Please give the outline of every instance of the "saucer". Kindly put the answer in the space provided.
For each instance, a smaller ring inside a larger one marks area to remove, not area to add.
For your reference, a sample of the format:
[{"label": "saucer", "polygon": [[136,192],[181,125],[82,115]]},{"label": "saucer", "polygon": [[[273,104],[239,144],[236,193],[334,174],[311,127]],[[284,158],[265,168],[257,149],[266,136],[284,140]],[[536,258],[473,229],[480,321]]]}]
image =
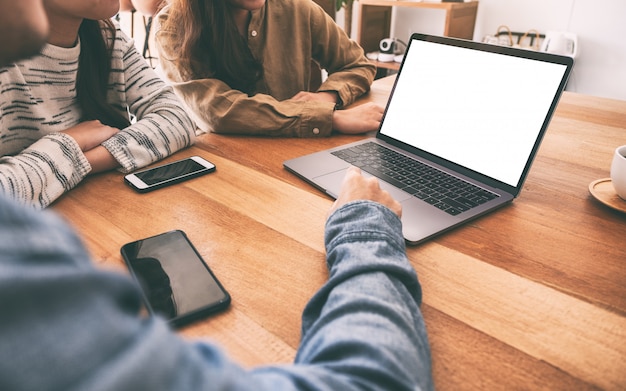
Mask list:
[{"label": "saucer", "polygon": [[610,178],[603,178],[590,183],[589,187],[589,191],[594,198],[605,205],[611,208],[619,211],[626,214],[626,201],[620,198],[615,191]]}]

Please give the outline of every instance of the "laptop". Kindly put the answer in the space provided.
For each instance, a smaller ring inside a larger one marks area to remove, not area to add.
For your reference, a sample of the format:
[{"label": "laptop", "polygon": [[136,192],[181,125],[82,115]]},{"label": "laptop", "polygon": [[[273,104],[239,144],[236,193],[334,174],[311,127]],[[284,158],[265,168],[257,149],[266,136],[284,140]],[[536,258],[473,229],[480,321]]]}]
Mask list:
[{"label": "laptop", "polygon": [[519,195],[573,66],[573,58],[546,53],[438,36],[412,34],[376,135],[357,142],[285,161],[284,167],[334,198],[338,196],[345,172],[351,165],[358,166],[366,176],[374,175],[380,179],[381,187],[402,203],[403,234],[408,244],[417,244],[494,210],[510,202]]}]

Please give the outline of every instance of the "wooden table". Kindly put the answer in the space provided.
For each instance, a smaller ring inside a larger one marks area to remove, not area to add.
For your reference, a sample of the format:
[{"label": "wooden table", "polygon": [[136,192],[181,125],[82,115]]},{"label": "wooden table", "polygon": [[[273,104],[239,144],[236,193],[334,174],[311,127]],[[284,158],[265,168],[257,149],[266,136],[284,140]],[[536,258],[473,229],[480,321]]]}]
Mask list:
[{"label": "wooden table", "polygon": [[[435,384],[439,390],[545,389],[549,390],[626,389],[626,215],[603,206],[588,194],[588,186],[593,180],[608,177],[612,153],[618,145],[626,144],[626,102],[565,93],[551,124],[521,196],[509,206],[419,246],[407,249],[424,290],[423,310],[432,347]],[[279,139],[206,135],[193,147],[173,155],[168,161],[196,154],[215,162],[218,172],[176,186],[141,195],[124,186],[121,173],[108,173],[90,177],[51,207],[73,222],[101,267],[125,270],[118,250],[124,243],[172,229],[184,229],[234,298],[230,310],[181,330],[183,336],[217,341],[235,359],[247,366],[291,362],[299,342],[301,310],[327,276],[324,263],[323,224],[331,200],[282,168],[283,160],[357,139],[362,136],[335,136],[323,139]],[[376,81],[364,100],[385,103],[394,76]]]}]

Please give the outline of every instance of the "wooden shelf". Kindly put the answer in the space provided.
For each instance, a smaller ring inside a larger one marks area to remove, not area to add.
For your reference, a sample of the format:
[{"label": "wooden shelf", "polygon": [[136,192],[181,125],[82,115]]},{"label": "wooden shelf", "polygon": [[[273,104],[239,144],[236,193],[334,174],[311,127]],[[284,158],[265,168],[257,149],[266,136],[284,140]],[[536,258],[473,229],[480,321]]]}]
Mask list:
[{"label": "wooden shelf", "polygon": [[424,1],[414,1],[392,0],[359,0],[361,5],[390,6],[412,7],[419,8],[429,8],[444,9],[448,10],[452,9],[475,8],[477,5],[478,1],[464,2],[446,2]]},{"label": "wooden shelf", "polygon": [[[438,9],[445,11],[446,15],[443,35],[453,37],[472,40],[473,37],[479,1],[463,2],[439,2],[417,1],[387,0],[359,0],[360,18],[357,28],[356,41],[362,46],[366,53],[378,51],[380,40],[390,36],[391,18],[392,7],[400,7]],[[399,69],[399,63],[383,63],[374,61],[380,68],[393,69]]]}]

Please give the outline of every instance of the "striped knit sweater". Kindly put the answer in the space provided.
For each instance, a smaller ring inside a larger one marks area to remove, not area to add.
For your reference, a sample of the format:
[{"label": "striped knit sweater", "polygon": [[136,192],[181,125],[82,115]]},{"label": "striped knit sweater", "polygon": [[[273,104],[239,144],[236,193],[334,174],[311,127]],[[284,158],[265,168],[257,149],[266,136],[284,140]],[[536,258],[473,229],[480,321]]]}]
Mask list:
[{"label": "striped knit sweater", "polygon": [[[75,140],[61,132],[79,123],[82,115],[77,103],[75,85],[81,43],[72,49],[46,45],[38,56],[0,69],[0,165],[0,192],[36,208],[44,208],[64,193],[77,185],[92,169]],[[118,27],[114,46],[108,98],[120,111],[132,114],[136,119],[132,125],[122,130],[102,144],[120,164],[120,171],[129,172],[161,159],[193,143],[195,139],[194,124],[183,109],[173,91],[155,73],[136,50],[133,43]]]}]

